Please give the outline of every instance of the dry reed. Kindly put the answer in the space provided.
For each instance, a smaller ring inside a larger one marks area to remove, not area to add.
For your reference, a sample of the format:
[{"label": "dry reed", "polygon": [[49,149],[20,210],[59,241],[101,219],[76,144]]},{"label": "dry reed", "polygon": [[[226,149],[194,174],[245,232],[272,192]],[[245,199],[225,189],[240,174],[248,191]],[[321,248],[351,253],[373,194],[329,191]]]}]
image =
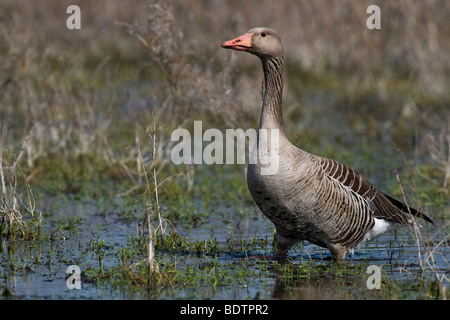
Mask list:
[{"label": "dry reed", "polygon": [[[421,273],[420,277],[423,279],[425,274],[431,274],[434,278],[438,287],[441,300],[447,300],[447,286],[450,281],[450,279],[442,269],[443,262],[448,266],[449,262],[443,253],[449,250],[448,243],[449,245],[448,239],[450,235],[444,231],[448,228],[449,223],[446,225],[441,225],[437,227],[439,229],[434,236],[424,236],[421,230],[422,228],[414,215],[412,215],[410,210],[399,174],[395,171],[396,178],[399,186],[403,201],[406,205],[411,219],[413,221],[412,226],[417,252],[418,261]],[[431,246],[427,245],[433,242],[434,237],[435,238],[443,239],[435,245]],[[436,262],[438,254],[443,261],[440,264],[440,268]]]},{"label": "dry reed", "polygon": [[[0,148],[0,217],[0,237],[5,236],[9,239],[22,238],[28,240],[37,239],[40,235],[42,219],[42,214],[37,210],[33,193],[27,180],[20,167],[19,160],[24,151],[23,148],[17,159],[11,148]],[[24,186],[24,190],[19,189],[18,180],[21,180]],[[13,163],[10,163],[7,158],[13,159]]]}]

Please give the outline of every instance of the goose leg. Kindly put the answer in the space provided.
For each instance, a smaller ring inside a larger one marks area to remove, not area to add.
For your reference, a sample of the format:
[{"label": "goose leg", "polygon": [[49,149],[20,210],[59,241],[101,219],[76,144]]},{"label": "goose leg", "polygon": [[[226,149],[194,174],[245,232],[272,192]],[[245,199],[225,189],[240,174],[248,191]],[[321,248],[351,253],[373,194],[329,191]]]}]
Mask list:
[{"label": "goose leg", "polygon": [[327,243],[327,247],[332,254],[335,259],[340,262],[344,262],[345,260],[347,249],[346,247],[339,244],[333,244]]},{"label": "goose leg", "polygon": [[284,260],[286,256],[287,252],[287,250],[278,249],[276,253],[269,258],[272,260]]},{"label": "goose leg", "polygon": [[277,250],[275,254],[271,256],[256,255],[254,256],[249,257],[248,259],[252,260],[259,259],[263,260],[264,259],[277,260],[275,261],[284,260],[286,257],[287,253],[291,247],[292,248],[298,241],[296,240],[290,240],[281,236],[277,231]]}]

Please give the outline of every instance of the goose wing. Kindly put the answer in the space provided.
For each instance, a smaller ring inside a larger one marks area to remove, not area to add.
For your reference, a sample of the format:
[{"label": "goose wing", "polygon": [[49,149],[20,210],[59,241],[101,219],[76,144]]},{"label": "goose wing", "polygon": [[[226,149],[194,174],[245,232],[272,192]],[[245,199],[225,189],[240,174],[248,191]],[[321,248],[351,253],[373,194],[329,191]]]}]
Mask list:
[{"label": "goose wing", "polygon": [[373,213],[375,218],[384,219],[401,224],[409,224],[411,221],[405,212],[409,212],[414,216],[419,217],[431,223],[433,223],[431,219],[422,213],[387,195],[376,188],[366,179],[353,169],[335,160],[324,158],[320,158],[320,164],[325,173],[340,183],[368,201],[369,205],[374,208]]}]

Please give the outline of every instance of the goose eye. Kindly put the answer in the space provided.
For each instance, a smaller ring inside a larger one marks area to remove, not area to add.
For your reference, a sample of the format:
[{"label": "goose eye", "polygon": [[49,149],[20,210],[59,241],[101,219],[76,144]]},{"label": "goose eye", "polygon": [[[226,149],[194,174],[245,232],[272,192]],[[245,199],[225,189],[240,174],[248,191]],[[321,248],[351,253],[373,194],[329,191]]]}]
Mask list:
[{"label": "goose eye", "polygon": [[265,32],[261,32],[261,34],[259,34],[263,37],[266,37],[267,35],[267,33]]}]

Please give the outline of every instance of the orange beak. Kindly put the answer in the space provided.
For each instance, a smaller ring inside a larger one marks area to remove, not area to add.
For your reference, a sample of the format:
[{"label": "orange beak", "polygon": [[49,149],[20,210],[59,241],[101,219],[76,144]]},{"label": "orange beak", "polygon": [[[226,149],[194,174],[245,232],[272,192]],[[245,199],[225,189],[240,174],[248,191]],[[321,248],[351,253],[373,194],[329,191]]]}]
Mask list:
[{"label": "orange beak", "polygon": [[252,39],[252,34],[250,33],[246,33],[232,40],[222,42],[222,47],[228,49],[232,49],[240,51],[248,51],[252,48],[251,37]]}]

